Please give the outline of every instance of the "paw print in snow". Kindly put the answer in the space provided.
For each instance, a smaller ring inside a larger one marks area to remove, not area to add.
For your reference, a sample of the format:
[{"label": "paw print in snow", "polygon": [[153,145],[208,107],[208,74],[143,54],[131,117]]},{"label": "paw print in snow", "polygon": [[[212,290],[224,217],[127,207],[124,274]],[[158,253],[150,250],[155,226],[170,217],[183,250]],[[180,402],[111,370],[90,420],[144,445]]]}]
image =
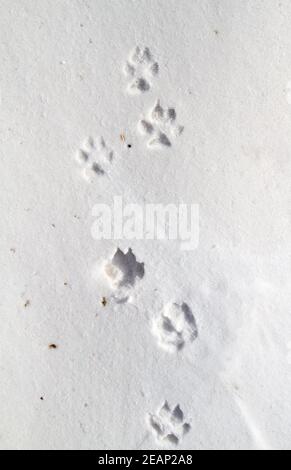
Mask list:
[{"label": "paw print in snow", "polygon": [[159,345],[170,352],[177,352],[183,349],[188,344],[194,341],[198,336],[198,330],[194,316],[188,305],[184,303],[180,305],[176,303],[171,303],[167,305],[157,318],[154,319],[153,326],[153,333],[158,339]]},{"label": "paw print in snow", "polygon": [[104,269],[106,276],[113,288],[117,289],[125,287],[126,288],[133,288],[135,285],[137,280],[143,279],[145,272],[144,263],[139,263],[131,248],[125,254],[118,248],[114,255],[112,259],[105,264]]},{"label": "paw print in snow", "polygon": [[185,127],[176,124],[176,112],[174,108],[168,108],[164,109],[161,105],[159,99],[156,104],[149,114],[147,119],[141,119],[138,124],[138,128],[142,135],[150,136],[150,140],[148,141],[148,145],[150,148],[159,147],[170,147],[172,144],[171,139],[176,137],[180,135],[183,131]]},{"label": "paw print in snow", "polygon": [[151,429],[159,442],[165,445],[178,445],[181,441],[183,437],[192,429],[189,423],[185,422],[184,418],[184,414],[179,405],[178,405],[172,410],[166,400],[164,404],[157,414],[150,414],[148,418],[149,424]]},{"label": "paw print in snow", "polygon": [[76,159],[79,164],[83,170],[82,174],[85,179],[90,182],[95,181],[96,177],[106,174],[105,168],[112,163],[114,156],[113,150],[109,149],[104,141],[103,137],[99,137],[96,139],[89,137],[84,143],[82,147],[78,151],[76,155]]},{"label": "paw print in snow", "polygon": [[150,90],[151,86],[151,79],[156,76],[159,72],[159,67],[158,63],[154,60],[150,51],[148,47],[144,48],[136,47],[126,63],[124,70],[125,75],[131,78],[131,80],[128,86],[128,92],[134,94],[138,94],[146,92]]}]

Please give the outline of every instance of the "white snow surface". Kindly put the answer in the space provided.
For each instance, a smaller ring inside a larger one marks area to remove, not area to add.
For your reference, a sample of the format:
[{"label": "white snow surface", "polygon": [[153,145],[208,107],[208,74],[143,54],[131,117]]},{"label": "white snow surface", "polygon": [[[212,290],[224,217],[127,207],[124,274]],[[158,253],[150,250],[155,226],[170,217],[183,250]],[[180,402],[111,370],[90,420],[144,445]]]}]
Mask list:
[{"label": "white snow surface", "polygon": [[[0,449],[190,449],[194,450],[291,449],[291,287],[290,283],[291,183],[291,2],[282,0],[0,0],[0,205],[1,209],[0,388]],[[200,204],[200,241],[196,251],[181,251],[179,241],[94,240],[91,234],[93,206],[98,203],[111,204],[114,196],[123,196],[125,203]],[[157,105],[176,112],[161,124],[171,145],[156,132],[157,121],[150,111]],[[169,331],[171,348],[163,347],[163,331],[158,338],[152,324]],[[96,167],[91,164],[98,140],[101,158]],[[125,264],[129,248],[136,258],[130,260],[140,265]],[[183,336],[185,310],[191,329]],[[104,262],[115,280],[112,286],[104,271]],[[171,321],[164,318],[174,305],[176,310]],[[117,268],[112,261],[117,252],[120,256]]]}]

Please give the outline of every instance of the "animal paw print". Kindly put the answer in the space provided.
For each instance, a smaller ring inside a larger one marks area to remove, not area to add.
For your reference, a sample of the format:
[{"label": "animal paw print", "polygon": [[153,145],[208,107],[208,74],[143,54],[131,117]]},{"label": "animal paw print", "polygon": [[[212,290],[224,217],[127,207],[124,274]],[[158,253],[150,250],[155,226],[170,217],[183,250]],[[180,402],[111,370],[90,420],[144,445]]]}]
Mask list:
[{"label": "animal paw print", "polygon": [[148,142],[148,147],[152,148],[159,147],[171,147],[172,143],[172,138],[176,138],[183,132],[184,128],[176,123],[176,112],[174,108],[163,108],[158,100],[156,104],[149,114],[147,119],[141,119],[138,124],[138,127],[141,134],[146,136],[150,136],[150,140]]},{"label": "animal paw print", "polygon": [[129,93],[136,94],[140,94],[149,91],[152,85],[150,80],[154,77],[158,75],[159,71],[159,67],[158,63],[154,60],[152,55],[148,47],[143,48],[137,47],[133,51],[125,65],[124,70],[125,75],[131,79],[127,89]]},{"label": "animal paw print", "polygon": [[166,305],[163,311],[154,321],[153,326],[153,332],[156,336],[161,347],[171,352],[177,352],[183,349],[188,344],[194,341],[198,336],[198,330],[194,316],[187,304],[180,305],[176,303],[171,303]]},{"label": "animal paw print", "polygon": [[145,274],[144,263],[139,263],[136,258],[136,257],[131,249],[125,254],[118,248],[116,252],[111,260],[105,264],[104,271],[112,287],[116,289],[125,287],[126,288],[132,288],[135,284],[138,279],[142,279]]},{"label": "animal paw print", "polygon": [[104,175],[106,173],[105,169],[108,165],[112,163],[114,157],[114,153],[112,149],[108,148],[102,136],[95,139],[89,137],[84,143],[82,147],[78,151],[76,155],[76,159],[80,166],[82,167],[83,171],[82,173],[84,178],[89,182],[95,182],[96,177]]},{"label": "animal paw print", "polygon": [[155,414],[149,414],[149,424],[152,431],[155,435],[158,441],[164,445],[168,444],[177,446],[181,441],[184,436],[192,429],[189,423],[185,422],[184,418],[184,414],[179,405],[178,405],[172,410],[166,400],[161,409]]}]

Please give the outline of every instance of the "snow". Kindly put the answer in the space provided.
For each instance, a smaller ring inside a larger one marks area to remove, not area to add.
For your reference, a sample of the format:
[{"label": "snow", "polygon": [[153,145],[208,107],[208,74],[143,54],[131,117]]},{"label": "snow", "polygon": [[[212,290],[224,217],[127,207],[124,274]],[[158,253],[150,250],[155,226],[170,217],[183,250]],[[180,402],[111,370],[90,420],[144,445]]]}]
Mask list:
[{"label": "snow", "polygon": [[[291,113],[290,98],[291,64],[290,1],[284,0],[81,0],[2,0],[0,6],[0,204],[1,208],[0,391],[0,449],[290,449],[291,417],[291,375],[290,202],[291,153],[290,146]],[[181,250],[180,240],[97,240],[91,235],[96,203],[111,206],[116,196],[122,196],[125,204],[199,204],[199,246],[194,250]]]}]

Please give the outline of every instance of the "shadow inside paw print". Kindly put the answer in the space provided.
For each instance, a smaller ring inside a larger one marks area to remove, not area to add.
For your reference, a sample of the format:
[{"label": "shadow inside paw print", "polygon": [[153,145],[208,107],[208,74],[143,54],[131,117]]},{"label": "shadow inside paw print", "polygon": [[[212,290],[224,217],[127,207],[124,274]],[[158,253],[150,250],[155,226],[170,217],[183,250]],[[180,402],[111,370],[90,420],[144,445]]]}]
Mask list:
[{"label": "shadow inside paw print", "polygon": [[150,90],[151,86],[151,79],[156,76],[159,72],[159,65],[154,59],[148,47],[143,48],[137,47],[133,51],[125,65],[124,70],[125,75],[131,79],[127,89],[129,93],[138,94],[146,92]]},{"label": "shadow inside paw print", "polygon": [[109,149],[104,141],[103,137],[99,137],[96,139],[89,137],[84,143],[82,147],[78,151],[76,155],[76,159],[79,164],[83,169],[82,174],[87,181],[92,182],[96,179],[97,176],[101,176],[106,173],[105,169],[108,164],[112,163],[114,156],[113,150]]},{"label": "shadow inside paw print", "polygon": [[149,424],[158,441],[163,444],[168,444],[177,446],[181,441],[184,436],[192,429],[189,423],[185,422],[184,418],[184,414],[180,407],[180,405],[176,405],[172,410],[166,400],[163,405],[159,411],[155,414],[149,414]]},{"label": "shadow inside paw print", "polygon": [[111,261],[106,263],[104,269],[105,273],[109,280],[111,284],[114,288],[120,288],[125,287],[130,288],[134,287],[137,280],[143,278],[145,274],[144,263],[139,263],[136,258],[136,257],[131,249],[125,254],[118,248]]},{"label": "shadow inside paw print", "polygon": [[176,352],[180,351],[188,344],[194,341],[198,336],[198,330],[195,318],[188,305],[184,303],[181,305],[174,303],[166,305],[163,311],[153,322],[153,332],[158,339],[159,345],[170,352]]},{"label": "shadow inside paw print", "polygon": [[141,119],[138,124],[139,131],[143,135],[149,136],[148,147],[152,148],[157,147],[171,147],[172,143],[172,138],[176,138],[183,132],[184,128],[176,123],[177,118],[175,108],[163,108],[158,100],[154,107],[150,112],[147,119]]}]

